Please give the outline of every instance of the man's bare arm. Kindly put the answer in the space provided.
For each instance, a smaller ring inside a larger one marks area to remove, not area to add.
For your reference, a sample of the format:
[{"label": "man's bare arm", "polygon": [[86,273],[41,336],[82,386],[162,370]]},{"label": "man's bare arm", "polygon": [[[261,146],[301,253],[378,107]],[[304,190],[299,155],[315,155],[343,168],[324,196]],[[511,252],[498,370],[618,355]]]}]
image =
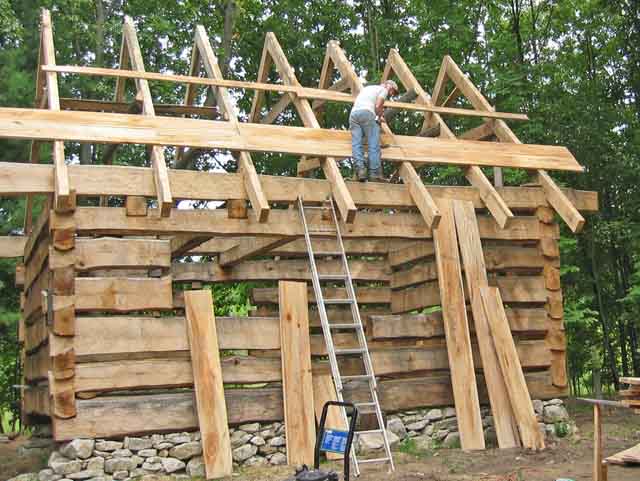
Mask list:
[{"label": "man's bare arm", "polygon": [[385,98],[378,96],[376,100],[375,109],[376,115],[383,121],[384,117],[383,115],[384,111],[383,107],[385,100]]}]

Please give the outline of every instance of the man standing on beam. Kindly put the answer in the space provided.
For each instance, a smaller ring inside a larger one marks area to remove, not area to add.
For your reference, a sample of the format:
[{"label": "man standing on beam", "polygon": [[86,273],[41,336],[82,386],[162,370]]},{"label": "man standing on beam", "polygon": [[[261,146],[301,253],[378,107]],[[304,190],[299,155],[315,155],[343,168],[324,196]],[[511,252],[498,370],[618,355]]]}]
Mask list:
[{"label": "man standing on beam", "polygon": [[[384,181],[382,174],[380,136],[380,123],[385,121],[383,113],[383,104],[388,97],[398,94],[398,86],[394,81],[388,80],[378,85],[371,85],[363,88],[358,95],[352,108],[349,119],[350,130],[352,138],[352,154],[354,161],[358,180],[362,182],[367,180],[380,182]],[[366,136],[368,147],[368,170],[365,164],[363,140]]]}]

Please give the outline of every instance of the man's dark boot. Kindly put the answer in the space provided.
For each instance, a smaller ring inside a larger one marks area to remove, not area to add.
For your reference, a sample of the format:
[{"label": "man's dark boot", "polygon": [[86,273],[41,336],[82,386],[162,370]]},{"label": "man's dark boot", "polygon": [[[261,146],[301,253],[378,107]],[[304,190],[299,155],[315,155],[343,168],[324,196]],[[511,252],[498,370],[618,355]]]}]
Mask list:
[{"label": "man's dark boot", "polygon": [[388,181],[379,173],[375,172],[371,172],[369,175],[368,180],[371,182],[380,182],[385,183]]},{"label": "man's dark boot", "polygon": [[364,168],[357,168],[356,171],[356,177],[358,181],[362,182],[366,182],[367,180],[367,170]]}]

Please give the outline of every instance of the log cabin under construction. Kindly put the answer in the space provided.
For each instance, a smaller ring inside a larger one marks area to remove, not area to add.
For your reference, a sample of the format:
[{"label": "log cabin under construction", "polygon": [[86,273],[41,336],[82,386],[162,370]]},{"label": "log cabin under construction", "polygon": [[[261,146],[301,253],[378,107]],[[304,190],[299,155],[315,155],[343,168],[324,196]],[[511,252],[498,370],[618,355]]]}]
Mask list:
[{"label": "log cabin under construction", "polygon": [[[319,124],[326,102],[352,102],[363,84],[337,41],[329,42],[317,89],[301,86],[274,34],[267,33],[257,82],[224,80],[205,29],[197,27],[189,75],[146,73],[132,19],[125,19],[119,69],[56,65],[50,15],[44,10],[34,109],[0,108],[0,137],[32,141],[29,162],[0,163],[0,196],[28,196],[24,236],[0,237],[0,255],[23,258],[15,279],[23,287],[20,335],[24,373],[22,409],[26,422],[51,421],[55,440],[200,429],[212,436],[225,436],[220,426],[255,421],[286,420],[288,452],[307,452],[320,407],[337,395],[314,292],[305,231],[297,201],[321,208],[329,198],[336,212],[376,380],[381,410],[386,413],[428,406],[456,405],[463,449],[484,448],[479,412],[481,402],[500,414],[496,427],[500,446],[541,447],[530,399],[548,399],[567,395],[566,351],[560,271],[558,218],[577,234],[584,225],[584,213],[597,212],[597,193],[558,187],[548,170],[582,172],[582,168],[566,147],[522,144],[504,121],[526,120],[526,115],[497,112],[450,57],[445,57],[431,95],[423,89],[396,49],[390,51],[383,77],[396,79],[404,91],[413,93],[414,102],[385,102],[389,109],[418,112],[422,123],[417,136],[395,135],[383,124],[383,160],[395,166],[397,183],[359,183],[344,180],[339,166],[351,153],[350,132]],[[214,318],[211,305],[191,292],[211,284],[253,281],[250,315]],[[210,172],[173,168],[165,163],[164,148],[176,147],[178,160],[196,150],[229,150],[238,160],[238,173]],[[58,81],[62,74],[116,77],[114,101],[59,98]],[[334,279],[343,266],[328,233],[314,239],[317,267],[326,298],[345,298],[345,288]],[[251,156],[254,151],[299,155],[298,177],[258,175]],[[418,172],[423,166],[455,165],[463,171],[469,186],[425,185]],[[106,144],[100,164],[82,165],[67,162],[64,142]],[[148,146],[149,167],[112,166],[116,148],[124,143]],[[149,85],[156,81],[187,85],[184,106],[154,103]],[[248,122],[239,122],[229,88],[255,92]],[[525,169],[532,179],[525,186],[501,186],[501,168]],[[478,117],[479,126],[456,136],[444,120],[450,116]],[[310,227],[330,233],[335,227],[332,219],[319,209],[305,214]],[[350,322],[352,307],[338,304],[325,309],[331,322]],[[213,90],[216,107],[194,105],[198,87]],[[292,104],[302,127],[277,124],[278,118]],[[353,333],[333,333],[335,348],[354,347]],[[219,201],[216,208],[177,208],[181,201]],[[348,356],[339,365],[344,374],[358,375],[361,365]],[[52,164],[39,164],[41,146],[51,144]],[[361,387],[344,385],[344,398],[359,399]],[[264,92],[279,92],[283,97],[268,107]],[[126,81],[135,83],[135,99],[126,100]],[[473,108],[450,107],[458,97],[466,99]],[[281,83],[266,83],[274,67]],[[485,174],[487,167],[494,168],[494,185]],[[32,220],[35,205],[44,205],[38,217]]]}]

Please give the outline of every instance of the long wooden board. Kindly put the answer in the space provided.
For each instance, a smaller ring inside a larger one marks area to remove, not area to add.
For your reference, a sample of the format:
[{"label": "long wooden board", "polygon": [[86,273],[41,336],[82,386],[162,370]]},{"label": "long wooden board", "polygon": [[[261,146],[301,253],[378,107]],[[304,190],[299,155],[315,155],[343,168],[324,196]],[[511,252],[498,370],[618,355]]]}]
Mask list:
[{"label": "long wooden board", "polygon": [[496,287],[481,287],[481,296],[493,338],[494,344],[507,390],[518,427],[523,447],[531,449],[544,449],[545,446],[543,436],[539,428],[530,395],[525,380],[521,365],[519,361],[514,342],[510,332],[499,291]]},{"label": "long wooden board", "polygon": [[0,236],[0,258],[11,258],[22,257],[24,254],[24,250],[26,242],[26,236]]},{"label": "long wooden board", "polygon": [[[76,392],[102,392],[133,389],[170,388],[192,387],[194,381],[188,350],[167,351],[153,355],[136,339],[131,344],[131,352],[105,358],[97,354],[77,357],[74,382]],[[371,350],[372,361],[376,374],[388,376],[444,371],[449,369],[446,348],[442,340],[420,346],[406,347],[398,346],[376,347]],[[222,379],[226,384],[251,384],[283,381],[279,351],[261,351],[261,356],[242,356],[226,357],[221,361]],[[517,344],[518,355],[523,368],[537,370],[549,368],[551,364],[551,357],[544,341],[524,341]],[[31,360],[28,379],[33,380],[44,377],[48,368],[48,352],[36,357]],[[311,341],[311,353],[316,356],[327,355],[322,336],[316,336]],[[314,377],[330,374],[326,362],[315,359],[311,364]],[[340,364],[344,375],[360,373],[362,369],[358,362],[346,361]],[[478,369],[483,368],[477,345],[473,345],[473,356]],[[355,348],[353,341],[338,342],[336,347]]]},{"label": "long wooden board", "polygon": [[[351,156],[351,137],[349,131],[244,123],[234,126],[227,122],[168,117],[160,118],[120,114],[39,110],[33,109],[0,108],[0,137],[22,139],[79,141],[89,143],[127,143],[151,145],[171,145],[203,148],[282,153],[313,156],[321,152],[324,156],[340,158]],[[441,164],[509,167],[531,169],[563,170],[579,172],[584,170],[566,148],[554,146],[515,144],[498,144],[479,141],[449,140],[404,136],[393,136],[388,143],[392,145],[382,151],[382,159],[419,164]]]},{"label": "long wooden board", "polygon": [[[152,169],[143,167],[86,165],[68,165],[70,181],[79,196],[111,195],[118,196],[139,195],[149,197],[155,197],[155,187]],[[185,170],[168,170],[172,194],[178,199],[211,200],[241,199],[249,200],[243,189],[242,174],[191,171]],[[30,193],[37,194],[52,193],[54,188],[53,169],[52,165],[2,162],[0,166],[0,196],[17,196]],[[265,193],[272,202],[295,203],[301,194],[307,202],[322,202],[332,190],[327,180],[290,177],[259,175],[259,179]],[[413,207],[413,202],[405,186],[397,184],[346,182],[347,187],[355,203],[361,207]],[[510,208],[532,210],[545,203],[545,194],[541,187],[504,187],[496,189]],[[478,190],[467,186],[447,186],[429,185],[429,192],[435,198],[446,198],[472,201],[477,209],[485,207]],[[598,208],[598,192],[561,189],[578,209],[584,212],[596,212]]]},{"label": "long wooden board", "polygon": [[448,354],[461,443],[462,449],[484,449],[485,443],[472,355],[470,336],[466,311],[457,238],[452,205],[450,201],[440,201],[439,206],[442,216],[439,226],[434,232],[434,244],[438,269],[439,284]]},{"label": "long wooden board", "polygon": [[[191,263],[177,262],[172,265],[171,273],[174,281],[230,282],[229,281],[276,280],[311,280],[309,262],[304,259],[282,259],[278,260],[268,260],[246,261],[229,269],[221,267],[218,262],[195,262]],[[353,280],[388,282],[390,278],[390,270],[384,260],[353,260],[348,264]],[[317,263],[319,274],[338,274],[343,272],[341,261],[337,259],[331,260],[318,259]]]},{"label": "long wooden board", "polygon": [[212,296],[210,290],[185,292],[186,315],[194,382],[195,394],[199,424],[201,434],[206,477],[210,479],[231,475],[233,463],[220,359]]},{"label": "long wooden board", "polygon": [[170,266],[171,257],[170,242],[166,240],[142,239],[98,238],[93,239],[87,238],[77,238],[75,242],[75,248],[65,252],[55,250],[51,247],[49,252],[50,260],[49,264],[51,269],[59,268],[71,265],[78,271],[87,271],[102,268],[149,268],[153,267],[166,268]]},{"label": "long wooden board", "polygon": [[[78,437],[111,437],[164,431],[193,430],[198,428],[192,392],[135,396],[112,396],[76,401],[77,413],[75,418],[64,420],[54,419],[54,436],[57,441],[69,440]],[[451,405],[453,401],[451,379],[448,374],[379,382],[381,406],[384,411],[391,412],[427,406]],[[225,397],[230,423],[283,421],[282,389],[277,388],[258,389],[225,389]],[[524,374],[530,391],[535,399],[548,399],[566,396],[568,391],[552,386],[549,371]],[[484,382],[480,382],[480,400],[486,403],[487,397],[483,390]],[[106,418],[110,419],[109,423],[103,422]]]},{"label": "long wooden board", "polygon": [[281,350],[284,408],[288,465],[311,464],[314,458],[315,438],[315,423],[312,376],[311,371],[311,356],[309,340],[309,329],[307,293],[307,283],[280,281],[279,285]]},{"label": "long wooden board", "polygon": [[453,211],[458,239],[463,262],[467,288],[473,315],[476,336],[480,350],[484,376],[487,387],[499,447],[507,449],[521,446],[517,427],[491,334],[480,291],[480,287],[488,287],[487,269],[484,260],[484,255],[474,209],[472,204],[459,201],[453,201]]},{"label": "long wooden board", "polygon": [[89,311],[128,312],[138,310],[163,309],[171,309],[173,305],[172,285],[170,275],[162,278],[137,278],[119,277],[97,278],[75,278],[75,291],[76,299],[75,306],[76,312]]}]

